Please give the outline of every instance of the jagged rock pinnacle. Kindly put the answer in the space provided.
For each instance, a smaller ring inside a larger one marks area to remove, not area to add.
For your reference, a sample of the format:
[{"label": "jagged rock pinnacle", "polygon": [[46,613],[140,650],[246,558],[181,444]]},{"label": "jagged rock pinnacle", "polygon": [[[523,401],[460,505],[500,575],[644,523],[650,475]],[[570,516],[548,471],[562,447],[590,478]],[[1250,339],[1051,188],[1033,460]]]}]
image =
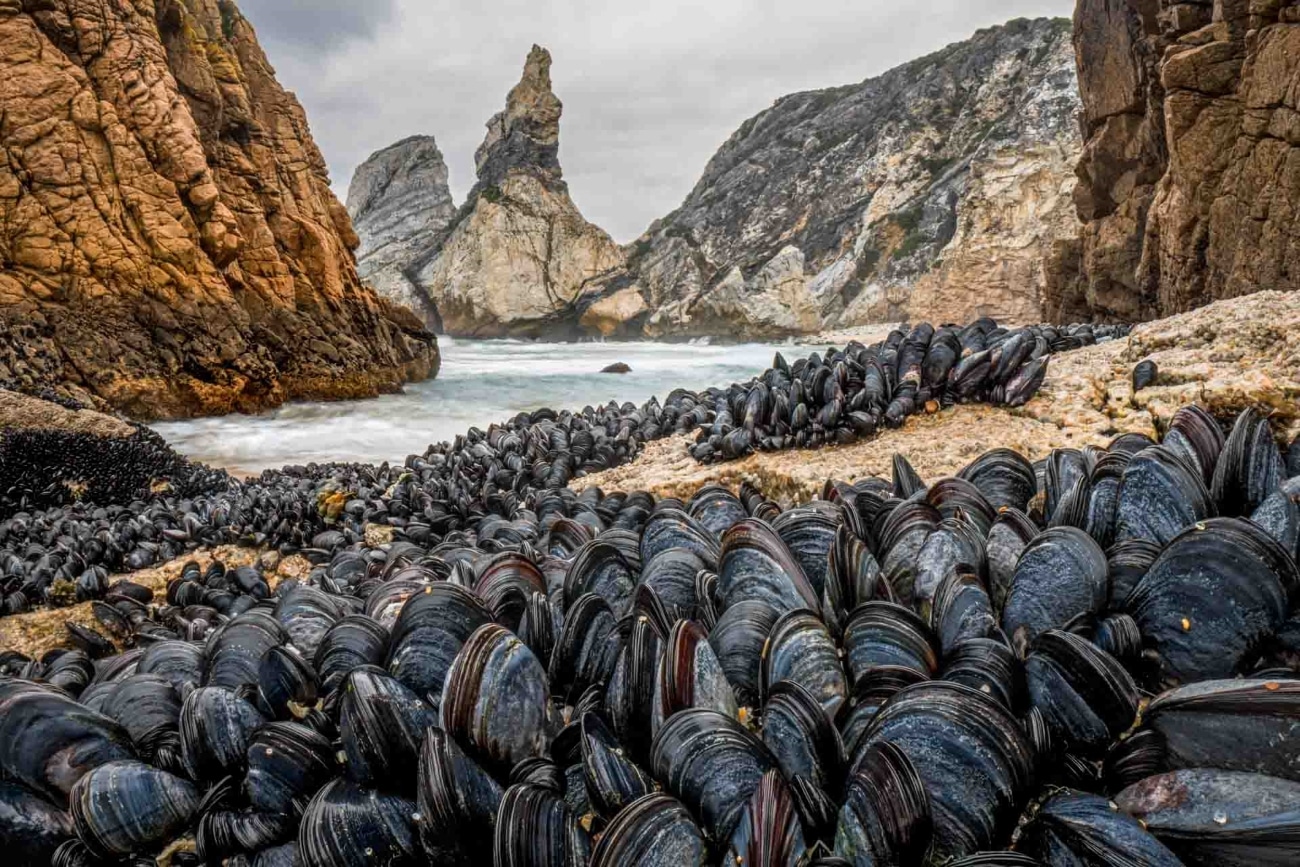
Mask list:
[{"label": "jagged rock pinnacle", "polygon": [[476,169],[481,186],[497,186],[513,170],[523,170],[538,177],[548,184],[562,183],[562,171],[558,160],[559,128],[563,105],[553,91],[550,73],[552,62],[551,54],[540,46],[534,45],[527,59],[520,82],[509,92],[505,109],[487,123],[488,134],[476,152]]}]

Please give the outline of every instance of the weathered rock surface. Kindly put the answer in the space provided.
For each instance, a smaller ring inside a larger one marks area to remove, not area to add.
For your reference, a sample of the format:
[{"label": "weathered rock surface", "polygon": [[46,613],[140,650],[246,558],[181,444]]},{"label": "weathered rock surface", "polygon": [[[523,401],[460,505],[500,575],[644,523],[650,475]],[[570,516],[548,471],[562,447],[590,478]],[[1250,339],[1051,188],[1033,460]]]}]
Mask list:
[{"label": "weathered rock surface", "polygon": [[347,208],[360,241],[356,251],[358,272],[381,296],[418,312],[425,308],[424,293],[404,272],[406,265],[424,256],[452,221],[457,211],[449,187],[447,166],[434,138],[429,136],[417,136],[404,140],[374,154],[356,170],[348,191]]},{"label": "weathered rock surface", "polygon": [[158,0],[148,3],[104,3],[87,0],[0,1],[0,235],[0,379],[22,388],[45,386],[146,419],[263,409],[293,397],[365,397],[437,371],[437,343],[414,316],[363,288],[350,251],[358,243],[345,210],[330,192],[325,162],[312,140],[302,108],[279,84],[250,27],[230,0]]},{"label": "weathered rock surface", "polygon": [[966,321],[983,314],[1013,323],[1040,320],[1046,261],[1057,242],[1076,237],[1078,224],[1071,199],[1074,164],[1082,146],[1075,117],[1079,103],[1068,21],[1013,21],[858,85],[790,95],[743,125],[715,156],[681,208],[655,224],[629,249],[630,275],[623,282],[639,286],[652,312],[644,329],[650,337],[739,334],[750,337],[780,337],[872,322],[901,320]]},{"label": "weathered rock surface", "polygon": [[1073,254],[1051,281],[1049,310],[1064,319],[1083,316],[1141,320],[1183,311],[1214,300],[1242,296],[1261,289],[1291,291],[1300,286],[1300,210],[1300,11],[1294,0],[1079,0],[1075,16],[1075,36],[1087,145],[1078,169],[1077,202],[1084,227]]},{"label": "weathered rock surface", "polygon": [[420,288],[416,312],[437,329],[453,336],[574,336],[582,331],[579,323],[587,308],[602,298],[595,281],[622,268],[625,254],[604,231],[586,221],[570,197],[558,159],[559,125],[563,106],[552,90],[550,54],[536,45],[528,57],[520,83],[510,92],[505,109],[488,121],[488,135],[476,153],[477,183],[450,225],[427,245],[426,252],[409,261],[403,270]]},{"label": "weathered rock surface", "polygon": [[[694,437],[675,437],[651,443],[632,464],[574,481],[575,490],[596,485],[607,491],[647,490],[662,496],[691,497],[701,484],[716,482],[734,487],[748,478],[770,497],[786,502],[807,501],[820,494],[825,479],[855,480],[873,475],[889,478],[893,454],[905,454],[925,480],[952,474],[991,448],[1009,447],[1036,461],[1055,449],[1107,444],[1118,433],[1137,432],[1152,436],[1165,429],[1179,408],[1195,402],[1226,421],[1250,405],[1270,411],[1277,433],[1288,443],[1300,430],[1300,293],[1261,292],[1248,298],[1218,302],[1202,309],[1137,327],[1129,339],[1054,356],[1043,388],[1036,398],[1019,410],[968,404],[934,414],[911,417],[902,429],[885,431],[875,440],[812,452],[760,453],[736,462],[705,466],[694,461],[686,450]],[[1151,358],[1161,369],[1157,383],[1134,394],[1131,379],[1132,366]]]}]

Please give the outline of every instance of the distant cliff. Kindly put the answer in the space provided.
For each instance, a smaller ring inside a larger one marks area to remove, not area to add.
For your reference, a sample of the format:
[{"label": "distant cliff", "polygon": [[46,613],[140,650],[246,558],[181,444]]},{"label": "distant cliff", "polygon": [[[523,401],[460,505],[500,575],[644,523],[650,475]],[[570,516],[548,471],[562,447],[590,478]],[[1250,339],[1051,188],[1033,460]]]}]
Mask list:
[{"label": "distant cliff", "polygon": [[302,107],[278,84],[250,26],[230,0],[155,0],[149,3],[104,3],[93,0],[0,1],[0,144],[8,158],[0,162],[0,381],[27,390],[47,388],[148,419],[264,409],[295,397],[329,398],[371,396],[437,371],[437,343],[413,314],[363,288],[350,251],[358,242],[344,208],[331,194],[325,163],[313,142]]},{"label": "distant cliff", "polygon": [[[494,118],[478,158],[478,184],[447,229],[411,233],[422,205],[379,206],[415,216],[378,241],[408,252],[398,270],[415,288],[414,310],[432,325],[457,336],[781,337],[841,326],[911,318],[963,321],[984,313],[1012,321],[1039,321],[1047,272],[1059,246],[1076,240],[1080,229],[1073,202],[1074,166],[1082,146],[1076,115],[1080,107],[1068,21],[1013,21],[861,84],[788,96],[744,124],[717,153],[684,204],[623,250],[578,213],[567,193],[558,160],[560,104],[550,89],[550,56],[536,49],[503,114]],[[380,290],[403,302],[407,293],[375,278]],[[365,233],[362,211],[351,209]]]},{"label": "distant cliff", "polygon": [[1264,289],[1292,291],[1300,287],[1300,124],[1300,5],[1293,0],[1149,0],[1079,0],[1075,16],[1075,37],[1087,143],[1078,171],[1077,204],[1084,226],[1070,262],[1052,282],[1048,311],[1060,318],[1151,319]]}]

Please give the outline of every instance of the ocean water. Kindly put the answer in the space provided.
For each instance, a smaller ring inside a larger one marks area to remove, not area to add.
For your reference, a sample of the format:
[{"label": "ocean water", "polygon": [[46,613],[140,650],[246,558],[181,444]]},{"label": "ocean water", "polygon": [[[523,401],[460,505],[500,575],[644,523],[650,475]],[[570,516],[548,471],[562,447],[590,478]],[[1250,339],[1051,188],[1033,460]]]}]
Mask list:
[{"label": "ocean water", "polygon": [[[266,414],[159,423],[152,426],[178,451],[197,460],[237,472],[254,473],[287,465],[332,461],[403,461],[407,455],[424,452],[430,444],[449,440],[475,426],[482,429],[522,412],[545,407],[576,410],[612,400],[640,404],[657,394],[661,399],[677,387],[696,389],[748,380],[770,367],[775,352],[782,351],[791,359],[813,351],[813,346],[751,344],[729,345],[642,343],[581,343],[559,344],[512,341],[476,341],[439,338],[444,363],[437,379],[407,386],[404,393],[364,401],[295,403]],[[623,375],[601,374],[602,369],[617,362],[627,363],[633,372]]]}]

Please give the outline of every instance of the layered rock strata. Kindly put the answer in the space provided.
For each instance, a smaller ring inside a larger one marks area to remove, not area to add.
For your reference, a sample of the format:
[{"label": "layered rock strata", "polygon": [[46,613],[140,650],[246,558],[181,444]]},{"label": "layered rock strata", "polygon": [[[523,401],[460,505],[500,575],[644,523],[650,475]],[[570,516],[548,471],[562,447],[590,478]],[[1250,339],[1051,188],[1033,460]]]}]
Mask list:
[{"label": "layered rock strata", "polygon": [[294,397],[334,398],[370,396],[437,371],[437,343],[416,317],[362,287],[351,252],[358,242],[345,210],[330,192],[327,170],[298,101],[280,87],[251,27],[230,0],[161,0],[144,4],[105,4],[88,0],[0,1],[0,187],[0,379],[25,389],[45,387],[145,419],[264,409]]},{"label": "layered rock strata", "polygon": [[1078,243],[1049,288],[1049,312],[1066,319],[1081,316],[1134,320],[1163,316],[1264,289],[1294,291],[1300,284],[1300,214],[1296,207],[1300,186],[1300,6],[1292,0],[1079,0],[1075,15],[1075,39],[1087,142],[1078,170],[1077,204],[1084,226]]}]

